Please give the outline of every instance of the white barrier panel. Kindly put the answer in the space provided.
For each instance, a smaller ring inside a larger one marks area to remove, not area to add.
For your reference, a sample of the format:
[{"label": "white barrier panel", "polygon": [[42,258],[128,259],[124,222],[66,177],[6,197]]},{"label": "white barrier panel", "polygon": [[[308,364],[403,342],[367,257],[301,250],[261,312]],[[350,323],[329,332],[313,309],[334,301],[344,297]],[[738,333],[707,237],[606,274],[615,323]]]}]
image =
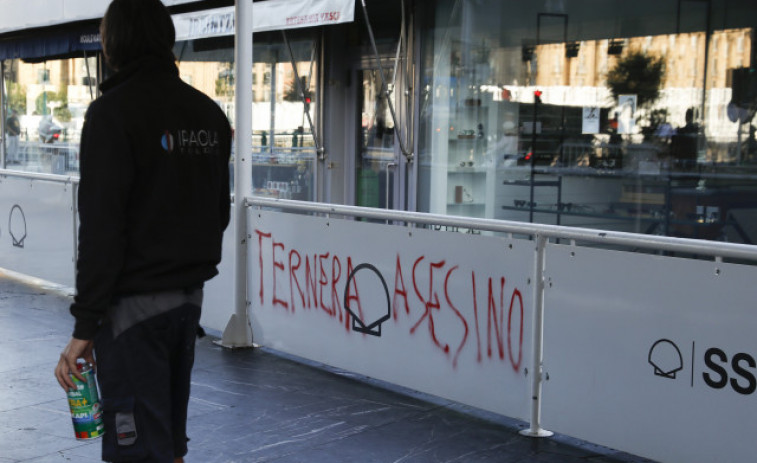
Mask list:
[{"label": "white barrier panel", "polygon": [[75,268],[74,263],[73,184],[67,183],[26,179],[14,177],[0,178],[0,267],[46,280],[69,287],[73,287]]},{"label": "white barrier panel", "polygon": [[543,386],[542,421],[545,428],[663,462],[754,461],[757,449],[753,425],[757,420],[756,368],[757,344],[755,340],[757,287],[757,267],[556,245],[547,246],[545,303],[544,368],[550,379]]},{"label": "white barrier panel", "polygon": [[235,249],[234,242],[234,229],[235,218],[234,207],[232,203],[231,217],[230,222],[224,233],[223,239],[222,260],[218,267],[219,274],[205,284],[201,323],[205,327],[222,333],[229,319],[234,312],[234,253]]},{"label": "white barrier panel", "polygon": [[[0,267],[71,288],[75,287],[75,258],[73,196],[71,183],[8,176],[0,179]],[[206,283],[201,324],[206,327],[221,332],[234,309],[233,300],[233,229],[234,216],[224,235],[222,263],[218,265],[219,275]]]},{"label": "white barrier panel", "polygon": [[529,417],[529,379],[525,371],[531,364],[533,301],[531,280],[534,262],[533,242],[282,213],[252,210],[249,248],[251,317],[255,343],[375,378],[520,419]]}]

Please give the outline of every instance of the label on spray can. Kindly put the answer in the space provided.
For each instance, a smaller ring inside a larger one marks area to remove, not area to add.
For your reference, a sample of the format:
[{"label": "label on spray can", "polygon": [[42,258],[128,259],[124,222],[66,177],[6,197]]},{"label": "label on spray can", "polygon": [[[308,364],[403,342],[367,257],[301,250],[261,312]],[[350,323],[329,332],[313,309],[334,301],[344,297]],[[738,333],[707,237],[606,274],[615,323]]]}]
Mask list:
[{"label": "label on spray can", "polygon": [[71,377],[76,388],[68,390],[67,395],[75,433],[76,439],[90,439],[99,437],[104,434],[104,427],[96,382],[94,372],[91,364],[87,363],[78,363],[77,368],[86,381],[83,382],[72,374]]}]

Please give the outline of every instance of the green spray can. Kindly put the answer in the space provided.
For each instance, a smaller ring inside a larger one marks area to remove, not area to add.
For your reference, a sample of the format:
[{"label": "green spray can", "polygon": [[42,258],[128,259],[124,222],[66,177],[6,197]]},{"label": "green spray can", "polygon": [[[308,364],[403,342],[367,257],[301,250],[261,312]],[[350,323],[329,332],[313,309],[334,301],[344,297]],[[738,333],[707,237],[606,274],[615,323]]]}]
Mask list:
[{"label": "green spray can", "polygon": [[75,435],[77,439],[91,439],[99,437],[104,434],[104,427],[101,408],[95,376],[92,364],[88,363],[77,363],[78,370],[85,380],[84,382],[73,375],[71,377],[75,385],[75,389],[69,389],[67,395],[74,428]]}]

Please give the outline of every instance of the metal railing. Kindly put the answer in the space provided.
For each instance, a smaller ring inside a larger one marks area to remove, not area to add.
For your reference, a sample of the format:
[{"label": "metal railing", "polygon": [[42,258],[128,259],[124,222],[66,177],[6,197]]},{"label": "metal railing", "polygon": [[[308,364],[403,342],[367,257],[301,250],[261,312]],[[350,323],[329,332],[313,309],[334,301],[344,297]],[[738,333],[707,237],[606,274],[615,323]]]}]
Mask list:
[{"label": "metal railing", "polygon": [[[541,389],[543,382],[543,328],[546,254],[546,249],[550,241],[565,240],[565,246],[604,246],[619,247],[633,251],[641,249],[669,253],[683,253],[682,257],[711,258],[717,263],[726,258],[751,263],[757,262],[757,246],[750,245],[600,230],[456,216],[308,202],[303,201],[246,196],[243,203],[246,208],[266,208],[299,213],[309,213],[328,217],[363,218],[383,221],[405,227],[418,226],[459,228],[504,234],[511,238],[516,237],[534,242],[533,281],[534,321],[535,327],[532,347],[533,357],[531,381],[532,396],[530,427],[521,432],[530,436],[544,436],[552,434],[541,428]],[[79,178],[75,176],[13,171],[0,169],[0,179],[14,178],[23,180],[53,182],[71,185],[73,225],[74,263],[78,239],[78,226],[76,200]],[[235,272],[234,279],[244,278],[244,287],[248,285],[247,268],[243,266],[241,275]],[[240,314],[248,317],[247,301],[243,299]],[[242,326],[249,325],[249,317],[238,322]]]},{"label": "metal railing", "polygon": [[757,262],[757,246],[751,245],[693,239],[600,230],[584,228],[467,217],[371,208],[256,197],[245,197],[246,206],[278,208],[284,210],[315,213],[327,215],[338,215],[407,223],[453,227],[458,227],[516,235],[539,236],[549,239],[570,240],[572,244],[583,243],[605,246],[621,246],[668,252],[688,253],[703,256],[710,256],[718,260],[724,258],[742,259]]},{"label": "metal railing", "polygon": [[510,238],[519,234],[532,238],[535,243],[533,281],[534,325],[532,350],[533,354],[531,384],[530,428],[520,431],[524,435],[534,437],[547,437],[554,433],[541,427],[542,386],[545,376],[543,365],[544,297],[545,285],[546,247],[550,239],[569,240],[571,247],[583,242],[590,245],[629,247],[634,250],[641,248],[655,251],[689,253],[699,256],[712,256],[716,262],[721,262],[724,257],[757,262],[757,246],[638,234],[505,221],[369,208],[254,197],[246,197],[244,203],[247,207],[272,208],[287,211],[321,214],[330,217],[334,215],[382,220],[404,224],[418,224],[466,228],[507,234]]},{"label": "metal railing", "polygon": [[0,169],[0,177],[12,177],[23,178],[33,180],[40,180],[79,185],[79,176],[55,174],[41,173],[4,169]]}]

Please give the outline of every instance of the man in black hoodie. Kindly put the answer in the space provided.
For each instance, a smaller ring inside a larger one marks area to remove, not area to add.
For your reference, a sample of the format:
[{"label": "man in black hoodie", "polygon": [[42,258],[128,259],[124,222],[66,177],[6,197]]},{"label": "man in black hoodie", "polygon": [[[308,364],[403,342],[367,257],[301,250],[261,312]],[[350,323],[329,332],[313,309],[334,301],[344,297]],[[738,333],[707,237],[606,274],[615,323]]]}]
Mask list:
[{"label": "man in black hoodie", "polygon": [[65,390],[73,386],[71,375],[80,376],[75,365],[79,358],[94,363],[93,350],[96,357],[105,426],[102,458],[107,461],[181,462],[187,451],[186,423],[190,378],[194,357],[194,340],[198,331],[203,283],[217,274],[223,233],[229,221],[230,202],[228,165],[231,148],[231,127],[216,103],[181,80],[172,53],[175,37],[172,20],[160,0],[113,0],[100,25],[106,62],[117,72],[100,87],[104,94],[89,106],[82,134],[80,157],[81,175],[78,200],[80,223],[76,286],[78,290],[70,310],[76,321],[72,338],[62,353],[54,375]]}]

